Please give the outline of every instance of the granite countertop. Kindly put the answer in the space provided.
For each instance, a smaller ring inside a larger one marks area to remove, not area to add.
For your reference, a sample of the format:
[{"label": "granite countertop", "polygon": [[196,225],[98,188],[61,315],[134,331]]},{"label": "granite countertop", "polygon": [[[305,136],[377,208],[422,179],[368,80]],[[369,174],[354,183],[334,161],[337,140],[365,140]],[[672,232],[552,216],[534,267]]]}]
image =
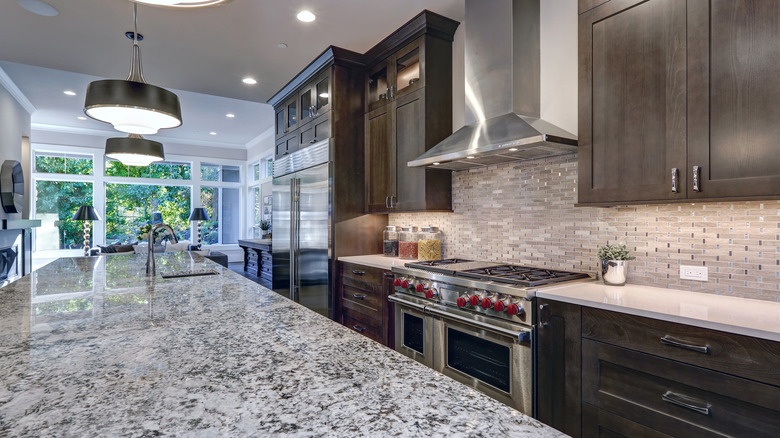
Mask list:
[{"label": "granite countertop", "polygon": [[[148,281],[144,275],[144,255],[118,255],[111,257],[61,258],[0,290],[0,436],[257,436],[514,436],[533,437],[564,436],[558,432],[494,400],[319,315],[212,262],[188,253],[158,254],[158,277]],[[221,275],[162,279],[160,273],[174,270],[207,268],[216,270]]]},{"label": "granite countertop", "polygon": [[780,303],[704,293],[628,284],[624,286],[609,286],[600,281],[589,281],[540,289],[536,294],[537,297],[663,320],[776,341],[780,341]]},{"label": "granite countertop", "polygon": [[238,242],[240,246],[242,243],[247,244],[270,245],[272,244],[272,239],[239,239]]},{"label": "granite countertop", "polygon": [[386,270],[390,270],[395,266],[403,267],[406,263],[415,262],[418,260],[402,259],[395,257],[388,257],[381,254],[376,254],[372,255],[346,256],[337,258],[339,261],[358,264]]}]

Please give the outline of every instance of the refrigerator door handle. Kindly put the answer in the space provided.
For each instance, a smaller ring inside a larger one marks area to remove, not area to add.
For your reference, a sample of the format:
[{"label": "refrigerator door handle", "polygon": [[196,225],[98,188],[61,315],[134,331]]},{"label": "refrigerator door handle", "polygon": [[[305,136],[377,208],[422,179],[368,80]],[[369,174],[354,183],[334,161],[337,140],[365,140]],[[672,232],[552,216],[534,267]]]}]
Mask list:
[{"label": "refrigerator door handle", "polygon": [[294,249],[295,271],[295,284],[294,288],[295,294],[295,301],[300,302],[300,268],[299,264],[300,256],[300,233],[301,211],[300,201],[301,189],[301,181],[299,178],[295,178],[295,191],[294,198],[295,196],[294,213],[296,226],[295,227],[295,245]]},{"label": "refrigerator door handle", "polygon": [[297,179],[293,178],[290,181],[290,238],[289,240],[290,244],[289,263],[290,299],[297,302],[296,291],[297,284],[296,279],[297,262],[296,257],[296,234],[297,220],[295,216],[296,206],[296,185]]}]

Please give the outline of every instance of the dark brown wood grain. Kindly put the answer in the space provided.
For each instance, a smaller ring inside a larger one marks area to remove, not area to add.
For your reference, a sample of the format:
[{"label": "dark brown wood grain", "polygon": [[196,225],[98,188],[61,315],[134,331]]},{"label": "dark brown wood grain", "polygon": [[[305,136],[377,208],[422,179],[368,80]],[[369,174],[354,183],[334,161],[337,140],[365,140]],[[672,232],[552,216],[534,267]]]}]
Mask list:
[{"label": "dark brown wood grain", "polygon": [[578,13],[581,14],[590,10],[605,3],[610,0],[578,0]]},{"label": "dark brown wood grain", "polygon": [[375,212],[389,212],[389,196],[395,193],[395,180],[396,152],[395,145],[391,139],[391,122],[390,105],[385,105],[365,115],[365,162],[366,211],[370,213]]},{"label": "dark brown wood grain", "polygon": [[388,296],[394,293],[394,274],[389,271],[383,271],[383,279],[382,296],[385,309],[382,313],[383,339],[383,344],[394,350],[395,348],[395,304],[387,299]]},{"label": "dark brown wood grain", "polygon": [[582,438],[669,438],[671,435],[664,434],[642,425],[630,421],[624,418],[593,406],[583,402],[582,408],[583,424]]},{"label": "dark brown wood grain", "polygon": [[581,376],[580,370],[581,358],[580,346],[581,342],[581,306],[542,299],[537,299],[538,309],[545,309],[539,313],[540,322],[537,332],[537,419],[571,436],[579,436],[581,432],[581,392],[580,388]]},{"label": "dark brown wood grain", "polygon": [[[591,308],[583,308],[582,319],[582,337],[616,345],[674,360],[747,378],[774,385],[780,386],[780,343],[702,328]],[[710,350],[709,355],[663,344],[660,339],[665,336],[669,336],[692,345],[708,346]]]},{"label": "dark brown wood grain", "polygon": [[[658,431],[674,436],[726,436],[775,437],[780,436],[780,388],[681,363],[591,340],[583,340],[582,349],[583,401]],[[663,400],[662,396],[668,391],[694,399],[693,404],[709,408],[709,413],[701,413]]]},{"label": "dark brown wood grain", "polygon": [[342,312],[340,322],[347,327],[377,342],[382,343],[382,336],[380,322],[364,314],[352,310],[348,308],[344,308]]},{"label": "dark brown wood grain", "polygon": [[386,297],[393,292],[393,283],[394,277],[391,272],[368,266],[344,262],[340,262],[339,274],[340,322],[349,327],[357,323],[361,327],[366,327],[365,335],[391,348],[394,344],[394,308]]},{"label": "dark brown wood grain", "polygon": [[620,202],[685,198],[684,184],[680,182],[681,192],[671,192],[671,168],[680,168],[679,181],[686,181],[686,19],[685,2],[673,0],[612,0],[581,15],[579,19],[579,193],[579,202]]}]

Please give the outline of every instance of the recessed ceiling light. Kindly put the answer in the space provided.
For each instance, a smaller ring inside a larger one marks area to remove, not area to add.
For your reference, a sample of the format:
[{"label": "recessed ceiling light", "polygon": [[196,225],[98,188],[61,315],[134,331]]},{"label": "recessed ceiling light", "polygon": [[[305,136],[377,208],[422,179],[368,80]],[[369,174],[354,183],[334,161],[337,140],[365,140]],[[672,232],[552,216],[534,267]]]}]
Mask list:
[{"label": "recessed ceiling light", "polygon": [[50,17],[56,16],[60,13],[56,8],[40,0],[18,0],[19,5],[26,10],[30,12],[38,15]]},{"label": "recessed ceiling light", "polygon": [[518,150],[517,148],[511,148],[508,150],[514,152]]},{"label": "recessed ceiling light", "polygon": [[230,0],[129,0],[138,3],[157,6],[176,8],[194,8],[218,5],[219,4],[225,3]]},{"label": "recessed ceiling light", "polygon": [[468,156],[465,158],[469,159],[473,159],[475,157],[473,156]]},{"label": "recessed ceiling light", "polygon": [[78,116],[77,119],[80,120],[87,120],[87,118],[83,116]]},{"label": "recessed ceiling light", "polygon": [[227,113],[226,116],[228,118],[234,118],[235,116],[235,114],[231,113]]},{"label": "recessed ceiling light", "polygon": [[215,136],[217,135],[217,132],[211,131],[213,132],[209,132],[210,135]]},{"label": "recessed ceiling light", "polygon": [[276,46],[279,48],[284,49],[282,48],[287,48],[288,46],[288,45],[284,43],[280,43]]},{"label": "recessed ceiling light", "polygon": [[67,90],[63,91],[64,94],[70,96],[76,96],[76,93],[74,91],[70,90]]},{"label": "recessed ceiling light", "polygon": [[246,77],[242,79],[242,81],[244,84],[253,85],[257,84],[257,80],[253,79],[255,78],[248,77]]},{"label": "recessed ceiling light", "polygon": [[307,10],[302,10],[296,15],[297,19],[303,22],[311,22],[315,20],[316,16],[311,12]]}]

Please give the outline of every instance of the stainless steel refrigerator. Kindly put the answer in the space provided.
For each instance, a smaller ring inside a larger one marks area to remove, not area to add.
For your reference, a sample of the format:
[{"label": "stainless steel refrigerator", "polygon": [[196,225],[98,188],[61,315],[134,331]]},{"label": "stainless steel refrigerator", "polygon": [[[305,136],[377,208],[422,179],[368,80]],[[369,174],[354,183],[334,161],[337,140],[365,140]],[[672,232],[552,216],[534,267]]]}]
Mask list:
[{"label": "stainless steel refrigerator", "polygon": [[325,140],[277,160],[274,164],[272,230],[273,282],[275,291],[323,315],[333,317],[330,289],[331,279],[331,239],[332,192],[331,188],[332,174],[332,165],[330,161],[330,140]]}]

